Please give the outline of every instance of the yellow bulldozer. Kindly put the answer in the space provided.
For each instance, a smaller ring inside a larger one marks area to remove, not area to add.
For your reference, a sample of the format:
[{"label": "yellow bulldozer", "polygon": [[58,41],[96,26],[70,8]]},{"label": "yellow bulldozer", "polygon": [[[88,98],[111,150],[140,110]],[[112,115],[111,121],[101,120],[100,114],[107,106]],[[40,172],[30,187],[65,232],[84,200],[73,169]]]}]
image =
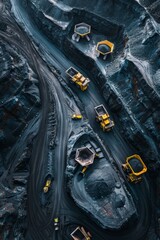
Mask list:
[{"label": "yellow bulldozer", "polygon": [[90,80],[82,75],[79,71],[72,67],[70,67],[67,71],[66,69],[66,73],[70,80],[74,83],[83,91],[85,91],[88,87]]},{"label": "yellow bulldozer", "polygon": [[109,130],[113,129],[114,125],[114,122],[110,119],[110,115],[109,114],[105,108],[104,105],[100,105],[94,108],[96,113],[96,121],[100,123],[100,125],[104,132],[107,131],[111,131]]},{"label": "yellow bulldozer", "polygon": [[129,181],[135,183],[137,183],[141,181],[142,179],[142,175],[147,172],[147,168],[146,166],[139,155],[135,154],[126,158],[126,163],[121,165],[123,166],[122,167],[127,176],[128,180]]}]

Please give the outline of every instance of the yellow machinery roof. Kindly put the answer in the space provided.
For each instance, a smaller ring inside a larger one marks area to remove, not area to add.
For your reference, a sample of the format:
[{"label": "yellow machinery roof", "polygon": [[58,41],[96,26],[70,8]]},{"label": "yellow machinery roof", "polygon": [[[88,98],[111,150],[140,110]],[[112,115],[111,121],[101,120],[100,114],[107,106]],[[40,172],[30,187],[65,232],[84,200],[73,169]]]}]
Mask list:
[{"label": "yellow machinery roof", "polygon": [[105,126],[106,125],[110,124],[110,120],[108,119],[104,121]]},{"label": "yellow machinery roof", "polygon": [[[139,176],[146,172],[147,172],[147,167],[146,166],[139,155],[135,154],[131,156],[126,159],[126,164],[128,165],[132,172],[135,176]],[[142,166],[142,170],[138,171],[138,172],[134,170],[132,165],[130,163],[131,159],[132,161],[133,159],[137,159],[141,164]]]},{"label": "yellow machinery roof", "polygon": [[[113,52],[114,46],[114,44],[107,40],[103,40],[105,41],[98,42],[96,48],[96,49],[100,54],[105,55],[106,55]],[[99,48],[101,45],[105,45],[109,47],[110,49],[111,50],[107,52],[103,52],[99,50]]]},{"label": "yellow machinery roof", "polygon": [[77,78],[81,78],[82,74],[80,73],[78,73],[75,75]]}]

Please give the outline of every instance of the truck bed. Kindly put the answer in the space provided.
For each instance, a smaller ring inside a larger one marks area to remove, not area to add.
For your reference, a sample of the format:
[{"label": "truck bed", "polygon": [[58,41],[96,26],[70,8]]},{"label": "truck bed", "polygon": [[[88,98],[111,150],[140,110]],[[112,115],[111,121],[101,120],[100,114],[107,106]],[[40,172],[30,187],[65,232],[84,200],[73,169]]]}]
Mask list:
[{"label": "truck bed", "polygon": [[74,76],[79,72],[75,69],[76,68],[71,67],[70,68],[66,70],[66,74],[72,78]]},{"label": "truck bed", "polygon": [[79,226],[76,230],[75,228],[75,231],[71,233],[71,236],[74,238],[81,240],[85,240],[86,239],[84,235],[80,229]]},{"label": "truck bed", "polygon": [[97,115],[99,116],[103,115],[107,113],[108,115],[108,113],[104,106],[102,105],[100,105],[94,108]]}]

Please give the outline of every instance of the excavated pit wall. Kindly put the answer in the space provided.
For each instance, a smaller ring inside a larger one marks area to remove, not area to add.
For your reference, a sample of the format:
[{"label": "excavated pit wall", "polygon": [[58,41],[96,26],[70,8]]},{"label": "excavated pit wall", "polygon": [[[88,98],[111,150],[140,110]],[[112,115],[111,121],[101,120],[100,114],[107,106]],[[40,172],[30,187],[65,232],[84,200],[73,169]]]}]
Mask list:
[{"label": "excavated pit wall", "polygon": [[28,7],[28,11],[29,9],[33,15],[32,15],[34,20],[40,29],[42,29],[45,34],[54,42],[56,46],[60,47],[62,45],[65,35],[66,37],[66,33],[65,31],[61,31],[63,30],[62,27],[56,24],[50,19],[46,18],[42,10],[37,11],[37,5],[30,1],[23,0],[24,5]]}]

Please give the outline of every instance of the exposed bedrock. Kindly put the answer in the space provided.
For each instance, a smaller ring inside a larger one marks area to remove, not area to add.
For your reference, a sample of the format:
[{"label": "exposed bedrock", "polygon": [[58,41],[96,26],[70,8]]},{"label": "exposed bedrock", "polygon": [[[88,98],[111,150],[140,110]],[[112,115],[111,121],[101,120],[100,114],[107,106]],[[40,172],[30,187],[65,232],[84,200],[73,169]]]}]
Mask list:
[{"label": "exposed bedrock", "polygon": [[40,99],[39,95],[38,82],[35,74],[34,74],[24,58],[19,54],[17,50],[1,43],[0,48],[0,64],[1,68],[0,75],[0,124],[0,142],[1,148],[5,148],[14,144],[25,127],[27,125],[28,121],[32,119],[40,108]]},{"label": "exposed bedrock", "polygon": [[139,1],[141,5],[142,3],[142,6],[146,7],[146,8],[150,14],[154,19],[157,23],[160,23],[160,13],[159,15],[160,9],[160,1],[158,0],[141,0]]}]

